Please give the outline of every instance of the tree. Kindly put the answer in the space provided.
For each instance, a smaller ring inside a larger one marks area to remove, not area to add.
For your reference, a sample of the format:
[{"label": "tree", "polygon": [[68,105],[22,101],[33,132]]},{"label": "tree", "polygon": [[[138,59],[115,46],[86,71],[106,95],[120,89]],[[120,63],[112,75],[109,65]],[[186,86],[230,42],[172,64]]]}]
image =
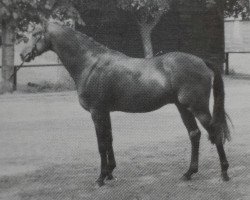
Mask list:
[{"label": "tree", "polygon": [[225,13],[225,17],[233,17],[237,18],[237,17],[241,16],[243,20],[249,20],[250,18],[250,0],[224,0]]},{"label": "tree", "polygon": [[[35,11],[38,7],[39,2],[43,1],[27,0],[11,0],[13,1],[5,0],[0,0],[0,14],[2,29],[2,44],[3,42],[2,51],[2,79],[3,77],[2,88],[3,92],[11,92],[13,89],[13,84],[14,78],[12,75],[14,72],[14,47],[16,32],[17,28],[22,26],[25,30],[25,27],[29,21],[38,21],[38,16]],[[45,7],[49,6],[46,1]]]},{"label": "tree", "polygon": [[[4,0],[0,0],[0,15],[2,31],[2,77],[3,81],[1,85],[3,92],[9,92],[13,91],[13,85],[14,61],[14,45],[16,38],[21,38],[17,31],[27,31],[28,26],[31,22],[36,23],[42,22],[42,20],[51,16],[60,20],[64,20],[66,18],[74,17],[79,19],[80,18],[76,11],[70,6],[71,0],[63,1],[65,0]],[[61,2],[68,3],[67,8],[61,4]],[[51,12],[54,10],[56,12]],[[78,22],[81,20],[77,20]]]},{"label": "tree", "polygon": [[169,10],[172,0],[118,0],[118,7],[131,13],[136,21],[138,25],[140,32],[143,44],[144,52],[146,58],[154,57],[153,56],[153,51],[151,39],[151,35],[152,31],[156,25],[157,25],[161,18],[164,13],[165,12]]}]

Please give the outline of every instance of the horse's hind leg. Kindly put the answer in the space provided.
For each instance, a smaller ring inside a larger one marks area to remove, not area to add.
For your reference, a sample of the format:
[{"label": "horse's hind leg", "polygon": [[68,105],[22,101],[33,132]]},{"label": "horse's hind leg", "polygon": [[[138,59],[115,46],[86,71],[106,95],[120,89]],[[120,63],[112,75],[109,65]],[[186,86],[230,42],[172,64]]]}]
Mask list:
[{"label": "horse's hind leg", "polygon": [[[108,163],[108,167],[107,165],[108,169],[107,180],[111,180],[115,178],[113,177],[112,173],[113,171],[116,166],[116,163],[114,155],[113,147],[112,143],[113,143],[112,133],[110,134],[109,135],[107,139],[107,145],[108,145],[107,149]],[[109,119],[110,121],[110,118]]]},{"label": "horse's hind leg", "polygon": [[187,129],[191,143],[191,161],[190,166],[187,172],[183,175],[183,179],[186,180],[190,180],[192,175],[193,174],[198,172],[198,168],[199,152],[199,146],[201,133],[197,125],[194,115],[184,106],[178,103],[176,103],[176,105],[181,115],[182,121],[183,119],[184,124]]},{"label": "horse's hind leg", "polygon": [[112,173],[112,172],[116,165],[115,162],[114,154],[112,144],[112,135],[111,126],[110,113],[106,111],[96,110],[96,109],[91,110],[91,112],[92,118],[95,126],[98,144],[99,151],[101,159],[101,172],[99,177],[97,180],[97,184],[100,186],[104,185],[104,182],[105,178],[111,179],[113,178]]},{"label": "horse's hind leg", "polygon": [[220,129],[217,128],[211,123],[212,119],[211,115],[208,108],[203,111],[199,110],[200,111],[194,111],[194,113],[197,118],[201,123],[203,126],[207,131],[209,135],[209,138],[212,143],[216,145],[217,151],[219,156],[221,167],[221,172],[222,178],[224,181],[228,181],[229,179],[229,177],[227,171],[229,167],[229,164],[227,160],[223,145],[223,141],[218,139],[218,138],[220,134]]}]

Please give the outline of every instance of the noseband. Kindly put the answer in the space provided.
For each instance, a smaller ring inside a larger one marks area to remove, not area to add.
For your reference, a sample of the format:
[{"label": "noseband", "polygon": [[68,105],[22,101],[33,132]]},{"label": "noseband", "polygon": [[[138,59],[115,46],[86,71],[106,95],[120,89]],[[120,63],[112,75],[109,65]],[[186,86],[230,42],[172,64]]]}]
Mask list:
[{"label": "noseband", "polygon": [[41,38],[45,36],[43,34],[39,34],[39,37],[37,37],[35,43],[33,45],[31,52],[27,54],[28,57],[29,55],[32,60],[38,55],[37,43],[41,40]]}]

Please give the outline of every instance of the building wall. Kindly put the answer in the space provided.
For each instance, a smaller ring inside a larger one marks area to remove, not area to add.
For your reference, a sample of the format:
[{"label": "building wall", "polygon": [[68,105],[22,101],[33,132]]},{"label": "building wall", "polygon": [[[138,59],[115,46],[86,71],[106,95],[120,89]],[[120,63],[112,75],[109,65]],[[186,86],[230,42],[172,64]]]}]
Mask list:
[{"label": "building wall", "polygon": [[155,52],[162,51],[166,52],[176,50],[191,53],[199,56],[203,58],[207,58],[212,60],[217,63],[222,65],[224,58],[224,19],[219,10],[218,7],[215,9],[206,9],[203,3],[197,3],[192,6],[192,2],[198,2],[193,0],[186,0],[184,4],[180,4],[176,6],[172,12],[168,13],[163,17],[161,21],[155,29],[152,36]]},{"label": "building wall", "polygon": [[235,51],[237,52],[242,51],[246,51],[250,52],[250,21],[242,21],[236,20],[233,20],[229,21],[225,21],[225,50],[226,52]]}]

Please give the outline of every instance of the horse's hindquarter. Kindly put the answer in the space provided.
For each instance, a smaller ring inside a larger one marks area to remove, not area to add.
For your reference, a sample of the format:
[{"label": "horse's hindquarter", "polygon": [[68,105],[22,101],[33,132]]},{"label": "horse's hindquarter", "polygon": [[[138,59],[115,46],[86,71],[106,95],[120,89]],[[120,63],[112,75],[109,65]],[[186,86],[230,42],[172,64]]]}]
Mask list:
[{"label": "horse's hindquarter", "polygon": [[175,92],[179,101],[180,101],[184,104],[195,104],[199,102],[197,101],[202,101],[202,103],[208,104],[210,94],[211,86],[211,80],[213,75],[212,71],[208,68],[201,58],[196,56],[184,53],[175,52],[167,54],[163,56],[164,62],[164,66],[167,66],[171,68],[171,81],[173,89]]}]

